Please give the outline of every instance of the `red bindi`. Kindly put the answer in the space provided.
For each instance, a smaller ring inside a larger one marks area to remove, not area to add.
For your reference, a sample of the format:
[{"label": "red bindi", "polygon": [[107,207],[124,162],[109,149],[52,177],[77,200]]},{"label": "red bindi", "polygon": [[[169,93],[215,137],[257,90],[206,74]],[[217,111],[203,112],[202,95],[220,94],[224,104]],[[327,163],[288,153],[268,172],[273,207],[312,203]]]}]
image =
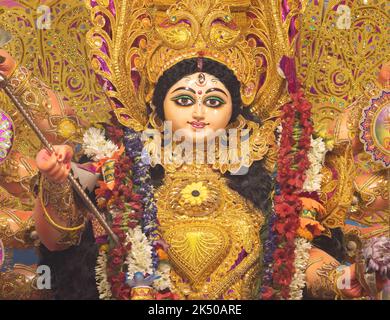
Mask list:
[{"label": "red bindi", "polygon": [[199,90],[198,93],[200,95],[203,93],[202,90]]}]

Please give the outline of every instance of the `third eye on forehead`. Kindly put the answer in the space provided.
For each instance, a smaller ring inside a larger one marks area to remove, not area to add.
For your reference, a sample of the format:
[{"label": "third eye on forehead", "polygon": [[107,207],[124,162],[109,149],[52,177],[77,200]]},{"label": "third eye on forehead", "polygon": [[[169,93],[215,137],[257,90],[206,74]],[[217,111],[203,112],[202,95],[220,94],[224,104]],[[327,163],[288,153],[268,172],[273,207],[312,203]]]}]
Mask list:
[{"label": "third eye on forehead", "polygon": [[[220,92],[226,96],[227,96],[226,92],[223,90],[219,88],[210,88],[204,93],[207,94],[213,92]],[[183,90],[191,92],[194,94],[196,94],[195,90],[189,87],[178,87],[180,88],[176,88],[172,93],[177,92],[175,91]]]}]

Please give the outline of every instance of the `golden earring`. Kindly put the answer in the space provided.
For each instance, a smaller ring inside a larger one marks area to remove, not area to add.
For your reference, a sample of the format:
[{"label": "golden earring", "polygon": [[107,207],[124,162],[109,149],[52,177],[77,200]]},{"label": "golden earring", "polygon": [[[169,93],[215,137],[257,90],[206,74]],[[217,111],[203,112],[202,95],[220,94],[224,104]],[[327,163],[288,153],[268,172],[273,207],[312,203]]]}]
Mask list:
[{"label": "golden earring", "polygon": [[239,130],[245,128],[247,124],[247,120],[240,114],[233,123],[229,124],[226,128],[227,129],[235,129]]}]

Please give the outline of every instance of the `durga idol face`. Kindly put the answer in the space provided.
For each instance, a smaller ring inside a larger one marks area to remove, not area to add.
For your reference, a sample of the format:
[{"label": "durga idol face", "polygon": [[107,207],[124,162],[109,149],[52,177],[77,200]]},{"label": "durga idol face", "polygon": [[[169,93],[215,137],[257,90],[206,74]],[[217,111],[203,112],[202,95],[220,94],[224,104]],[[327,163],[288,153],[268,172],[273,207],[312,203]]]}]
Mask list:
[{"label": "durga idol face", "polygon": [[184,77],[178,81],[168,90],[163,103],[165,120],[172,122],[172,129],[176,134],[180,131],[180,136],[197,141],[202,140],[213,135],[221,129],[225,129],[229,122],[232,116],[232,98],[230,92],[220,80],[214,76],[203,72],[198,72]]}]

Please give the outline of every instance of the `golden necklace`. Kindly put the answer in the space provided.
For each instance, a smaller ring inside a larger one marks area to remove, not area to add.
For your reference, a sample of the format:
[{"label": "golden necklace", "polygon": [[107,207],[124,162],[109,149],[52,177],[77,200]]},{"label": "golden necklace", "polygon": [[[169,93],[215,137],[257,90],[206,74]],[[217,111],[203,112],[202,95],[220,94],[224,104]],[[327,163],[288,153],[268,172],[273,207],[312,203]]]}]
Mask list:
[{"label": "golden necklace", "polygon": [[171,281],[173,285],[173,290],[183,299],[250,299],[254,290],[255,280],[258,276],[261,247],[259,233],[263,220],[262,213],[237,193],[228,187],[225,179],[220,172],[213,170],[209,165],[190,165],[186,164],[172,172],[166,172],[164,183],[156,193],[160,231],[163,237],[169,246],[168,255],[172,266],[171,273]]}]

